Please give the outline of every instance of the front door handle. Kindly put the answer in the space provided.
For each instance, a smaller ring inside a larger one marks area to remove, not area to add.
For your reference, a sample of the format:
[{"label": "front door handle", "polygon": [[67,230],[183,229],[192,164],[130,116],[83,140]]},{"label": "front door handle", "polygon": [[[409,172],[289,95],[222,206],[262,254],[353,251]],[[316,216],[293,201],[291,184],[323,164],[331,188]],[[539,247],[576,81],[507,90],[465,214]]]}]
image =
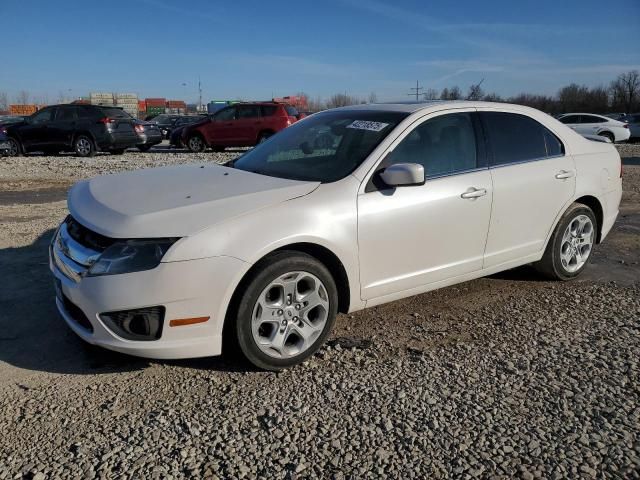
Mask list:
[{"label": "front door handle", "polygon": [[470,188],[459,196],[464,199],[475,199],[486,195],[487,194],[487,190],[482,188],[478,189],[474,187],[470,187]]},{"label": "front door handle", "polygon": [[561,170],[561,171],[556,174],[555,177],[557,179],[562,179],[560,180],[568,179],[574,177],[575,173],[572,171]]}]

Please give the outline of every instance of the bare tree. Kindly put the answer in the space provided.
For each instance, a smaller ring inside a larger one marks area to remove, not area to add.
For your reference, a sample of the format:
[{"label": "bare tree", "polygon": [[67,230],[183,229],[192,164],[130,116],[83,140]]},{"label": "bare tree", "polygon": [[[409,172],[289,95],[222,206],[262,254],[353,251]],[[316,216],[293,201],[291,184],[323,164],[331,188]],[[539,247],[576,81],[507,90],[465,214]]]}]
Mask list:
[{"label": "bare tree", "polygon": [[485,95],[483,99],[484,101],[493,102],[502,102],[504,101],[501,96],[494,92]]},{"label": "bare tree", "polygon": [[611,84],[610,89],[612,96],[612,102],[615,107],[619,108],[623,108],[625,112],[630,113],[636,109],[640,95],[640,74],[637,70],[633,70],[619,75]]},{"label": "bare tree", "polygon": [[471,100],[476,101],[481,100],[484,96],[484,92],[481,87],[480,84],[475,84],[470,86],[467,96],[467,100]]},{"label": "bare tree", "polygon": [[445,87],[442,91],[440,95],[440,99],[443,100],[457,100],[461,98],[462,98],[461,92],[458,86],[456,86],[449,88]]},{"label": "bare tree", "polygon": [[346,93],[339,93],[333,95],[327,100],[326,105],[327,108],[335,108],[344,106],[348,106],[358,104],[362,102],[362,100],[354,96],[347,95]]},{"label": "bare tree", "polygon": [[16,103],[24,105],[25,104],[29,104],[30,95],[28,91],[22,90],[17,94],[16,99]]},{"label": "bare tree", "polygon": [[423,94],[423,99],[426,100],[434,100],[438,99],[438,94],[437,90],[432,88],[428,88]]},{"label": "bare tree", "polygon": [[8,97],[6,92],[0,92],[0,110],[6,111],[7,109],[8,111]]},{"label": "bare tree", "polygon": [[309,110],[313,112],[317,112],[326,109],[326,107],[320,96],[318,96],[314,99],[308,98],[308,106]]}]

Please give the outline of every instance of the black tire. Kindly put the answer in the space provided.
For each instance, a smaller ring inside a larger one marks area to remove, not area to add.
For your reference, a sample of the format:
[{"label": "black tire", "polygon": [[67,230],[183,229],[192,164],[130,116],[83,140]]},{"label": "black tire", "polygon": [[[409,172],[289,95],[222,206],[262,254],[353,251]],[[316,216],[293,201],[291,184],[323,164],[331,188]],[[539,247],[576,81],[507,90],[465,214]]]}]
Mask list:
[{"label": "black tire", "polygon": [[8,138],[8,142],[10,145],[10,147],[6,155],[9,156],[15,157],[23,155],[24,151],[22,147],[22,146],[18,140],[11,137]]},{"label": "black tire", "polygon": [[203,138],[199,135],[193,135],[187,139],[187,148],[192,152],[196,153],[200,153],[205,151],[207,147],[205,143]]},{"label": "black tire", "polygon": [[612,142],[610,143],[615,143],[615,136],[610,132],[603,132],[599,133],[599,136],[602,136],[609,139]]},{"label": "black tire", "polygon": [[274,134],[271,132],[263,132],[259,135],[258,139],[257,144],[263,143],[264,142]]},{"label": "black tire", "polygon": [[94,143],[91,138],[85,135],[80,135],[75,138],[73,143],[74,151],[78,157],[90,157],[94,156],[96,152],[96,148]]},{"label": "black tire", "polygon": [[[597,239],[598,226],[596,218],[592,210],[585,205],[578,203],[573,203],[563,215],[557,225],[549,241],[542,259],[534,265],[539,272],[548,278],[555,280],[567,281],[577,277],[585,268],[588,264],[592,256],[593,248],[595,246]],[[592,230],[592,242],[586,259],[582,265],[574,271],[568,270],[562,262],[561,254],[563,246],[563,237],[567,229],[572,222],[582,215],[586,216],[591,220]]]},{"label": "black tire", "polygon": [[120,155],[124,154],[126,149],[120,148],[122,149],[116,149],[110,150],[110,153],[113,155]]},{"label": "black tire", "polygon": [[[338,297],[336,284],[328,269],[314,257],[300,252],[290,251],[280,251],[259,262],[254,270],[254,274],[241,285],[242,290],[237,300],[235,309],[228,318],[231,335],[227,336],[227,344],[225,348],[237,346],[249,362],[260,369],[277,371],[303,362],[315,353],[326,340],[334,324],[338,306]],[[326,322],[321,332],[309,347],[297,354],[286,358],[276,358],[265,353],[258,346],[252,332],[252,320],[256,303],[259,297],[272,281],[290,272],[306,272],[312,274],[321,281],[329,303]]]},{"label": "black tire", "polygon": [[146,152],[150,150],[151,146],[149,145],[138,145],[137,147],[140,152]]}]

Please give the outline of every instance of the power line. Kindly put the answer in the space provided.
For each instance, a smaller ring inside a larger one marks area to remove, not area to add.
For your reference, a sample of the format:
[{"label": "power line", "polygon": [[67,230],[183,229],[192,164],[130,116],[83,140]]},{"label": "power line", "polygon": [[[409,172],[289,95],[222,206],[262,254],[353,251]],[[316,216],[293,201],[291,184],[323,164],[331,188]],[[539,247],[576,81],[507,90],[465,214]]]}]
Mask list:
[{"label": "power line", "polygon": [[413,87],[409,89],[416,91],[407,95],[411,96],[415,95],[416,99],[416,102],[419,102],[419,97],[422,93],[422,90],[425,88],[419,86],[419,82],[420,81],[416,80],[416,87]]}]

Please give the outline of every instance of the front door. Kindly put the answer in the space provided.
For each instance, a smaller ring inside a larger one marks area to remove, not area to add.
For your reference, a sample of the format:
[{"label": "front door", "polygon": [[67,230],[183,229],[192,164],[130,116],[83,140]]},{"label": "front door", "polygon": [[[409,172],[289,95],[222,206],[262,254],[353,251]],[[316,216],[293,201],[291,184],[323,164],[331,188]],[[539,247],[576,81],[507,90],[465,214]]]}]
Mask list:
[{"label": "front door", "polygon": [[38,151],[38,149],[49,147],[50,142],[50,136],[49,129],[53,119],[55,111],[55,107],[46,107],[28,118],[28,123],[20,128],[19,132],[21,141],[24,148],[28,151]]},{"label": "front door", "polygon": [[384,159],[378,171],[393,163],[417,163],[424,166],[426,177],[425,185],[391,188],[383,186],[374,187],[372,181],[360,192],[358,199],[358,237],[360,261],[362,298],[368,300],[405,291],[425,289],[427,285],[459,276],[481,269],[491,212],[492,186],[482,146],[476,141],[478,121],[473,109],[457,113],[437,114],[428,118],[392,144],[391,151]]},{"label": "front door", "polygon": [[236,125],[237,121],[237,108],[232,106],[221,110],[216,113],[212,121],[206,126],[207,138],[208,143],[213,146],[236,146],[237,139],[238,137]]},{"label": "front door", "polygon": [[251,146],[256,145],[261,125],[261,114],[259,105],[241,105],[237,107],[238,111],[238,118],[236,121],[236,126],[238,137],[238,146]]},{"label": "front door", "polygon": [[525,115],[501,112],[480,112],[489,142],[490,169],[494,190],[492,215],[485,255],[485,268],[493,267],[512,262],[530,261],[542,252],[547,238],[556,218],[574,195],[576,170],[572,157],[565,155],[563,144],[551,131],[535,120]]}]

